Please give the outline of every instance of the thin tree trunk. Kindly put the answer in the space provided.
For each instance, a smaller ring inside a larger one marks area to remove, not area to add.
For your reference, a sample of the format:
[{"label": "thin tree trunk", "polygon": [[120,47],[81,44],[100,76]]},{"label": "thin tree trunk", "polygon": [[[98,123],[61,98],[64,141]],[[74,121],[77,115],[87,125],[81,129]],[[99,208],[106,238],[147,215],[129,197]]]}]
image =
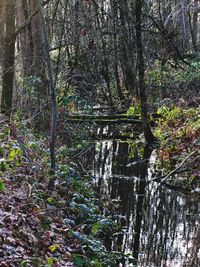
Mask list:
[{"label": "thin tree trunk", "polygon": [[[123,104],[125,100],[125,96],[124,96],[122,88],[121,88],[119,75],[118,68],[119,61],[118,56],[118,43],[117,39],[118,37],[116,21],[113,21],[113,32],[114,32],[113,36],[113,40],[114,58],[114,75],[116,83],[116,87],[118,96],[122,104]],[[114,3],[110,3],[111,5],[112,12],[115,18],[117,18],[117,2],[115,1],[112,2]]]},{"label": "thin tree trunk", "polygon": [[3,50],[3,40],[4,28],[3,13],[3,8],[4,4],[3,6],[3,1],[0,1],[0,64],[2,61],[3,52],[2,54]]},{"label": "thin tree trunk", "polygon": [[2,84],[2,67],[3,51],[4,35],[4,28],[3,13],[3,1],[0,1],[0,102],[1,100]]},{"label": "thin tree trunk", "polygon": [[49,82],[50,93],[51,101],[51,132],[50,147],[51,167],[51,172],[52,176],[49,182],[48,187],[48,188],[51,193],[54,189],[55,183],[56,161],[56,155],[55,151],[56,139],[56,130],[57,112],[56,93],[55,89],[55,85],[53,77],[53,73],[49,52],[49,45],[48,34],[47,32],[43,9],[40,0],[37,0],[41,17],[42,25],[41,31],[43,38],[43,50],[45,57],[46,64]]},{"label": "thin tree trunk", "polygon": [[136,31],[136,38],[137,56],[137,60],[138,78],[138,82],[139,92],[141,104],[141,116],[143,123],[143,128],[145,139],[148,143],[152,143],[156,140],[151,130],[148,119],[147,105],[147,101],[145,85],[144,79],[145,69],[143,52],[142,31],[142,26],[141,28],[142,20],[141,16],[142,12],[143,0],[135,0],[135,7],[136,23],[135,27]]}]

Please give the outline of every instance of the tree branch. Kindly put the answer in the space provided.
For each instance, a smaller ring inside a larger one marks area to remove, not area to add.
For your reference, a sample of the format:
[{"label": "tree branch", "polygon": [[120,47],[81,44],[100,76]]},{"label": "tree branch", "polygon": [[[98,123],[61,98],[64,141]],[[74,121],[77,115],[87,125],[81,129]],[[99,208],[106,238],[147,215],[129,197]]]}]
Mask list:
[{"label": "tree branch", "polygon": [[187,160],[196,153],[196,149],[195,151],[192,151],[179,165],[173,170],[166,175],[165,176],[157,177],[151,180],[151,181],[155,181],[162,180],[161,183],[163,183],[171,176],[178,173],[180,169]]}]

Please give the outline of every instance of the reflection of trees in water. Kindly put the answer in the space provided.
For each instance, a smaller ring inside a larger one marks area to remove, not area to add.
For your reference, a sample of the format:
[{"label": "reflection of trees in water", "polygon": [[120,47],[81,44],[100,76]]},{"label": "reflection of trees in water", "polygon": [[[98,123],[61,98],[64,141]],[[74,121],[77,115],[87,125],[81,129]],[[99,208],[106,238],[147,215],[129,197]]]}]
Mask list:
[{"label": "reflection of trees in water", "polygon": [[[125,220],[121,220],[127,223],[123,225],[127,233],[123,234],[119,234],[115,240],[114,245],[114,249],[120,251],[133,252],[134,257],[137,258],[138,257],[140,236],[142,219],[142,213],[144,194],[145,191],[148,160],[151,153],[147,148],[144,151],[144,159],[148,159],[141,164],[134,164],[128,168],[126,167],[130,162],[128,155],[129,146],[128,143],[120,143],[114,142],[111,150],[109,141],[101,147],[99,151],[99,155],[101,155],[101,164],[97,163],[100,172],[99,183],[98,185],[101,187],[100,191],[105,193],[105,187],[107,187],[107,192],[112,199],[119,199],[121,204],[120,205],[119,212],[121,216],[124,216]],[[112,154],[112,165],[111,176],[105,174],[106,169],[110,169],[106,165],[110,158],[109,155],[110,151]],[[138,160],[138,156],[135,151],[132,161],[134,162]],[[105,148],[110,148],[109,151]],[[110,183],[107,181],[108,179]]]},{"label": "reflection of trees in water", "polygon": [[194,228],[193,235],[193,237],[191,239],[191,246],[187,251],[187,256],[185,258],[183,267],[189,266],[193,267],[197,267],[200,266],[200,227],[197,223]]},{"label": "reflection of trees in water", "polygon": [[184,266],[199,266],[198,257],[195,259],[197,263],[193,263],[193,265],[189,265],[189,261],[192,257],[188,253],[191,248],[191,241],[195,234],[195,230],[197,222],[195,218],[190,217],[190,214],[197,215],[198,209],[198,205],[182,196],[152,183],[150,183],[146,191],[145,200],[146,205],[143,220],[143,224],[141,244],[141,248],[144,253],[143,259],[140,259],[141,263],[141,266],[149,266],[149,263],[155,263],[151,266],[171,266],[175,267],[178,266],[182,267],[185,261],[188,263]]},{"label": "reflection of trees in water", "polygon": [[169,267],[195,267],[200,266],[199,256],[200,231],[197,220],[198,204],[187,197],[162,187],[156,183],[146,183],[149,165],[148,160],[151,155],[151,151],[147,147],[144,149],[143,160],[138,157],[137,150],[134,154],[134,158],[130,160],[128,154],[129,146],[126,142],[122,143],[115,141],[105,141],[98,144],[98,149],[96,149],[95,164],[94,172],[97,179],[98,190],[102,196],[106,194],[112,198],[120,200],[119,213],[122,216],[120,220],[123,226],[124,232],[113,239],[112,249],[125,252],[131,252],[136,260],[138,257],[138,267]]}]

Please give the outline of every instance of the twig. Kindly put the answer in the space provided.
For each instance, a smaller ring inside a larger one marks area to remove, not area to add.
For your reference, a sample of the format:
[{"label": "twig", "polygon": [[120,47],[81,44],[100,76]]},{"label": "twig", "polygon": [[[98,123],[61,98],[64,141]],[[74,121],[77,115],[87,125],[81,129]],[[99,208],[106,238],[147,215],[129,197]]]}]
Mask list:
[{"label": "twig", "polygon": [[[34,10],[26,19],[23,24],[18,27],[15,32],[15,36],[16,36],[22,31],[23,31],[26,26],[30,23],[32,19],[40,10],[39,8],[38,8]],[[44,6],[50,2],[50,0],[47,0],[40,5]]]},{"label": "twig", "polygon": [[[195,151],[193,151],[179,164],[175,169],[170,172],[165,176],[164,176],[162,181],[161,181],[162,183],[166,181],[170,176],[177,173],[177,172],[189,158],[196,153],[196,149]],[[159,179],[157,178],[155,178],[152,180],[150,181],[155,181]],[[162,177],[159,178],[162,179]]]},{"label": "twig", "polygon": [[185,188],[178,186],[172,185],[165,182],[162,182],[162,186],[166,187],[166,188],[174,191],[179,192],[183,194],[187,194],[191,193],[190,189]]},{"label": "twig", "polygon": [[[193,171],[189,168],[185,168],[178,170],[173,173],[174,174],[178,174],[186,172]],[[166,175],[161,175],[163,176],[158,176],[149,181],[149,183],[151,182],[155,182],[153,181],[158,182],[162,180],[162,179],[166,177]]]},{"label": "twig", "polygon": [[83,149],[79,152],[67,160],[67,163],[76,158],[77,158],[86,153],[90,150],[91,146]]}]

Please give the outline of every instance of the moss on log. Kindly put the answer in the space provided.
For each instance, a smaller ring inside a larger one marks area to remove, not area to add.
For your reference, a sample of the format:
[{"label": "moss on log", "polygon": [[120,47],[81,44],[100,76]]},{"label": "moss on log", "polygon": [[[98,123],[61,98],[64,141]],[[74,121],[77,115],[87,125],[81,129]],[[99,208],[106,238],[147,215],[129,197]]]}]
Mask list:
[{"label": "moss on log", "polygon": [[141,124],[142,122],[139,115],[137,116],[132,116],[124,114],[116,115],[87,115],[83,114],[79,115],[78,114],[76,115],[70,115],[67,117],[67,121],[70,122],[74,123],[81,122],[87,122],[101,124],[109,124],[128,123]]}]

